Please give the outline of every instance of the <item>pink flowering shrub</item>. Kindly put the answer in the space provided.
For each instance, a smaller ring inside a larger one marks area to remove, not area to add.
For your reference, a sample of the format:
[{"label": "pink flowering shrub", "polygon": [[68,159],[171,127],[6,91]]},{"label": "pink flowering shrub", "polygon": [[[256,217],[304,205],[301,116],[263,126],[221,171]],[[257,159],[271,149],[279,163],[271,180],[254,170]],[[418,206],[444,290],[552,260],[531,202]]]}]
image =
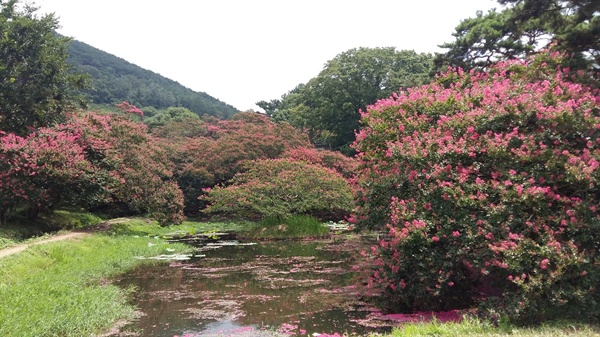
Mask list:
[{"label": "pink flowering shrub", "polygon": [[340,219],[349,214],[353,205],[353,196],[349,185],[340,174],[330,169],[300,161],[283,158],[258,160],[251,163],[248,170],[237,174],[228,186],[207,189],[207,196],[201,197],[210,203],[204,212],[212,213],[216,212],[250,218],[285,217],[291,214],[304,214],[316,216],[322,218],[335,218]]},{"label": "pink flowering shrub", "polygon": [[254,160],[279,158],[285,151],[300,147],[311,147],[308,137],[286,123],[275,123],[263,114],[242,112],[235,115],[229,120],[211,120],[199,123],[170,123],[160,128],[156,131],[168,152],[169,157],[175,164],[174,175],[184,194],[186,214],[195,215],[206,206],[205,200],[197,198],[203,194],[203,189],[226,183],[236,174],[245,170],[248,163]]},{"label": "pink flowering shrub", "polygon": [[40,128],[26,137],[20,137],[10,133],[0,133],[0,220],[3,224],[12,211],[18,208],[26,208],[30,218],[36,217],[38,213],[54,205],[80,201],[83,197],[83,190],[90,186],[89,177],[94,174],[94,167],[86,160],[84,150],[80,142],[82,134],[77,130],[71,129],[65,125],[59,125],[52,128]]},{"label": "pink flowering shrub", "polygon": [[396,94],[369,107],[362,115],[363,130],[357,134],[356,148],[359,161],[358,226],[375,228],[387,226],[390,235],[371,251],[375,264],[369,279],[371,290],[379,292],[388,309],[406,312],[417,310],[447,310],[477,305],[482,313],[492,316],[503,315],[516,322],[530,323],[558,317],[595,320],[600,319],[600,284],[598,252],[600,245],[600,120],[597,99],[591,90],[572,81],[570,71],[558,67],[559,55],[541,54],[530,60],[500,63],[484,73],[466,73],[459,69],[439,75],[433,83]]},{"label": "pink flowering shrub", "polygon": [[87,157],[99,171],[100,176],[103,182],[102,193],[106,196],[99,202],[113,208],[119,206],[127,212],[146,213],[156,219],[162,224],[180,223],[183,219],[183,195],[176,182],[172,180],[173,164],[169,159],[165,150],[154,137],[148,134],[146,125],[115,114],[106,115],[89,112],[85,114],[77,114],[72,116],[72,125],[82,129],[84,143]]},{"label": "pink flowering shrub", "polygon": [[305,161],[309,163],[318,165],[329,168],[334,170],[350,181],[354,178],[356,171],[356,163],[355,159],[347,156],[340,152],[320,149],[312,147],[297,147],[288,150],[282,154],[282,157]]},{"label": "pink flowering shrub", "polygon": [[131,114],[136,115],[140,117],[144,117],[143,111],[134,105],[130,104],[129,102],[123,101],[122,103],[116,104],[116,106],[118,110],[127,114]]},{"label": "pink flowering shrub", "polygon": [[0,133],[0,221],[5,222],[10,213],[19,208],[26,207],[32,219],[40,212],[58,207],[77,206],[89,209],[102,206],[124,208],[129,212],[148,213],[163,223],[181,222],[183,214],[183,196],[176,183],[169,181],[171,174],[171,165],[163,150],[156,145],[142,123],[132,121],[125,117],[112,114],[105,115],[90,112],[83,114],[68,115],[67,123],[48,128],[39,128],[25,138],[9,134]]}]

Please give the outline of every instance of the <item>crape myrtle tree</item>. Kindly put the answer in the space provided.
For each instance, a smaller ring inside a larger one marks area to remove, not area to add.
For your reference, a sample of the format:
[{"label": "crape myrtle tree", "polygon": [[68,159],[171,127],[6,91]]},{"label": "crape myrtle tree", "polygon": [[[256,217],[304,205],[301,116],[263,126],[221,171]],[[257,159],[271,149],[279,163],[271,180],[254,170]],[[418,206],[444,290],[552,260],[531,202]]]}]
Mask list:
[{"label": "crape myrtle tree", "polygon": [[[60,200],[65,201],[69,198],[77,199],[78,194],[72,192],[77,185],[86,185],[89,181],[85,179],[93,175],[93,168],[84,156],[84,151],[78,140],[81,135],[77,130],[58,128],[40,128],[34,133],[25,138],[9,133],[0,132],[0,223],[4,224],[10,215],[19,207],[27,209],[30,218],[36,217],[40,210],[48,207],[50,203]],[[60,199],[55,197],[61,195]]]},{"label": "crape myrtle tree", "polygon": [[[88,153],[93,154],[92,158],[96,160],[96,164],[106,170],[110,178],[108,188],[108,203],[99,204],[98,206],[120,207],[126,214],[146,214],[158,220],[160,224],[180,223],[183,219],[183,195],[177,184],[172,178],[173,163],[169,159],[166,152],[148,131],[146,125],[121,115],[113,114],[102,115],[102,114],[87,113],[74,115],[74,123],[80,123],[92,145],[88,149]],[[139,109],[131,106],[126,112],[135,114],[139,113]],[[100,144],[97,148],[92,144]]]},{"label": "crape myrtle tree", "polygon": [[477,306],[483,314],[493,317],[504,316],[516,323],[536,323],[549,319],[571,319],[597,321],[600,317],[600,270],[599,266],[600,232],[600,98],[589,88],[577,83],[577,76],[560,67],[564,57],[555,53],[540,53],[533,58],[503,62],[492,66],[485,72],[464,72],[460,69],[454,69],[440,75],[431,84],[401,92],[370,106],[362,115],[363,130],[358,134],[355,145],[359,161],[359,211],[356,217],[360,227],[388,227],[390,236],[371,251],[374,266],[369,281],[371,289],[378,292],[388,308],[405,312],[415,310],[442,310]]},{"label": "crape myrtle tree", "polygon": [[148,133],[145,125],[115,114],[102,114],[87,112],[66,115],[66,123],[46,128],[40,128],[23,138],[12,133],[0,133],[0,213],[3,223],[17,208],[26,208],[32,219],[40,212],[67,206],[77,206],[92,210],[107,206],[111,209],[119,209],[128,214],[149,214],[163,224],[180,222],[183,217],[183,196],[176,183],[171,181],[172,168],[164,150],[160,148]]},{"label": "crape myrtle tree", "polygon": [[314,216],[321,219],[342,219],[349,215],[353,207],[353,195],[349,184],[341,175],[333,170],[317,165],[289,158],[257,160],[250,163],[248,170],[235,175],[229,185],[205,189],[206,195],[201,197],[210,204],[203,212],[210,213],[223,213],[245,218],[267,218],[272,217],[283,218],[292,214],[304,214]]},{"label": "crape myrtle tree", "polygon": [[484,68],[500,60],[521,59],[538,52],[544,48],[564,52],[570,56],[563,61],[569,67],[597,72],[600,65],[600,2],[593,0],[498,0],[504,7],[500,10],[493,9],[487,13],[478,12],[476,17],[461,21],[453,34],[455,40],[440,47],[448,49],[447,53],[435,55],[435,70],[445,70],[448,65],[465,69]]},{"label": "crape myrtle tree", "polygon": [[431,55],[407,50],[399,51],[392,47],[386,48],[354,48],[339,54],[327,63],[322,71],[305,85],[300,85],[279,100],[263,101],[256,103],[276,120],[284,120],[301,129],[308,131],[311,141],[318,146],[341,151],[349,155],[353,152],[349,145],[354,141],[355,131],[359,129],[359,110],[364,110],[367,105],[375,103],[379,99],[387,97],[401,87],[409,87],[429,82],[432,59]]},{"label": "crape myrtle tree", "polygon": [[67,50],[69,39],[57,35],[55,31],[58,27],[58,20],[51,14],[40,16],[36,14],[37,8],[28,5],[20,6],[17,0],[0,0],[0,130],[23,136],[39,127],[50,126],[64,120],[64,113],[78,107],[81,103],[77,91],[85,86],[86,80],[85,76],[72,72],[66,60],[68,55]]},{"label": "crape myrtle tree", "polygon": [[275,123],[266,116],[262,114],[250,112],[240,112],[228,120],[220,120],[212,118],[206,118],[204,122],[193,118],[183,122],[174,121],[152,131],[159,136],[171,159],[175,164],[174,175],[185,196],[186,214],[197,214],[205,206],[205,202],[197,197],[204,194],[203,189],[226,183],[238,173],[246,170],[248,163],[255,160],[279,158],[285,152],[291,149],[302,147],[312,147],[307,136],[287,123]]}]

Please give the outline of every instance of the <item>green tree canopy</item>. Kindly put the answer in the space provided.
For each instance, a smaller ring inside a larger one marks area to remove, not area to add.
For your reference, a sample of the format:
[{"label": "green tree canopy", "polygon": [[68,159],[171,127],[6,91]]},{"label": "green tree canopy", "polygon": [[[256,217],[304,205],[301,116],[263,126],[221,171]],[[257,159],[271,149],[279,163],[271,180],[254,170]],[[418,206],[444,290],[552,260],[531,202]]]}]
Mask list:
[{"label": "green tree canopy", "polygon": [[499,60],[514,59],[521,59],[546,47],[571,54],[572,58],[568,60],[570,67],[596,69],[600,64],[600,2],[593,0],[498,0],[499,3],[505,6],[501,11],[492,10],[485,14],[478,12],[476,17],[463,20],[456,28],[454,41],[440,46],[449,50],[444,54],[436,54],[435,65],[436,69],[441,70],[448,66],[459,66],[466,69],[477,67],[486,67]]},{"label": "green tree canopy", "polygon": [[0,130],[24,134],[33,128],[51,125],[63,119],[63,113],[81,104],[77,91],[85,85],[85,76],[73,73],[66,62],[69,39],[56,35],[55,30],[58,26],[58,20],[51,14],[40,16],[36,14],[37,8],[27,5],[20,7],[17,0],[0,1]]},{"label": "green tree canopy", "polygon": [[285,120],[297,127],[308,130],[312,141],[319,145],[341,150],[347,153],[352,152],[349,146],[354,140],[354,132],[359,129],[360,110],[365,110],[367,106],[382,98],[388,97],[401,87],[410,87],[426,83],[431,79],[430,72],[432,61],[432,55],[405,50],[399,52],[392,47],[385,48],[354,48],[339,54],[327,63],[322,71],[305,85],[300,85],[288,93],[282,96],[281,100],[263,101],[256,103],[276,120]]},{"label": "green tree canopy", "polygon": [[182,107],[170,107],[163,110],[158,110],[158,112],[152,116],[144,120],[144,123],[152,127],[162,126],[171,122],[180,122],[191,119],[195,120],[199,120],[200,118],[198,115],[186,108]]}]

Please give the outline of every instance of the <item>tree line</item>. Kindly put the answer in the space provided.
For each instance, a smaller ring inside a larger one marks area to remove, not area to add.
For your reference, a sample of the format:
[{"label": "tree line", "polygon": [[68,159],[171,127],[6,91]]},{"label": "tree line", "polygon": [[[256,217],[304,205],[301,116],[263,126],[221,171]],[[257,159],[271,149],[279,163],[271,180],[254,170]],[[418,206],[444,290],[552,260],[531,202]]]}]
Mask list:
[{"label": "tree line", "polygon": [[118,103],[119,112],[77,111],[85,78],[68,68],[65,38],[52,34],[58,23],[52,14],[38,18],[30,5],[17,11],[14,0],[2,3],[0,61],[0,221],[22,211],[34,218],[38,213],[62,207],[150,215],[164,224],[180,222],[186,214],[206,213],[248,218],[279,217],[296,213],[351,221],[359,228],[383,229],[387,234],[365,257],[372,260],[365,270],[366,293],[376,294],[386,309],[405,312],[473,308],[484,318],[530,324],[553,319],[570,319],[597,322],[600,317],[599,266],[600,114],[597,68],[599,10],[597,1],[500,0],[504,8],[461,21],[446,53],[431,55],[385,48],[354,48],[330,60],[318,76],[274,100],[258,102],[267,113],[242,112],[225,119],[197,114],[183,107],[158,108],[151,117],[143,117],[143,110],[128,102]]}]

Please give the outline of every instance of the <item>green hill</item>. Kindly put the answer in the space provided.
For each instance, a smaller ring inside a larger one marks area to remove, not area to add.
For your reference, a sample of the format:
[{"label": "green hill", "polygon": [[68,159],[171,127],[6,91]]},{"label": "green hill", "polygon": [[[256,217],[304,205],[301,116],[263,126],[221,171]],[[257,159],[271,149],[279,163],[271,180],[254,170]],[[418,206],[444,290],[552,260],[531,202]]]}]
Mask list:
[{"label": "green hill", "polygon": [[203,92],[196,92],[158,74],[135,65],[120,58],[79,41],[73,40],[69,47],[69,61],[78,71],[90,74],[91,78],[91,88],[85,91],[85,95],[93,104],[113,104],[125,101],[142,108],[153,107],[157,109],[162,109],[173,106],[184,107],[199,115],[207,114],[225,119],[236,113],[237,109]]}]

